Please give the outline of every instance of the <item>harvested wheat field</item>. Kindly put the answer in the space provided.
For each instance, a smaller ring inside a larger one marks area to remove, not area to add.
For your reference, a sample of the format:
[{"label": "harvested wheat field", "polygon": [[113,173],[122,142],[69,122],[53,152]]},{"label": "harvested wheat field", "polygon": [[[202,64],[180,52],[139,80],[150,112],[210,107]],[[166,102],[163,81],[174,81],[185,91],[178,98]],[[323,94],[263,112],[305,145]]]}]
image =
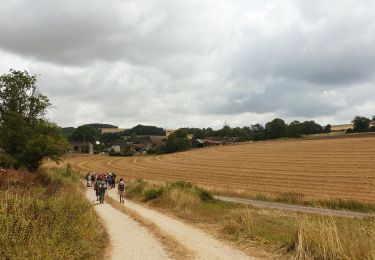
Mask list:
[{"label": "harvested wheat field", "polygon": [[375,202],[375,137],[366,137],[358,138],[347,138],[313,140],[269,141],[199,149],[173,154],[157,156],[121,157],[95,156],[85,156],[66,158],[66,162],[70,162],[76,170],[114,171],[128,179],[143,177],[150,180],[165,181],[187,180],[197,184],[218,189],[244,192],[250,194],[275,194],[281,192],[291,192],[304,194],[305,198],[320,199],[331,199],[335,198],[352,199],[369,202]]}]

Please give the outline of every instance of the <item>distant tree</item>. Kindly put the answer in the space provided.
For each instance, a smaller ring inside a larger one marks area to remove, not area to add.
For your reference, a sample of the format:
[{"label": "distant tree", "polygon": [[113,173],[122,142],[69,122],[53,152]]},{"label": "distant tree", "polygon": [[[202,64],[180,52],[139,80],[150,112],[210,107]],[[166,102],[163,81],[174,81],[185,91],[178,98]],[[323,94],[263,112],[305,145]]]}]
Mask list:
[{"label": "distant tree", "polygon": [[211,137],[215,136],[215,131],[210,127],[209,127],[206,129],[205,130],[206,137]]},{"label": "distant tree", "polygon": [[218,130],[218,136],[224,137],[228,137],[232,136],[232,130],[230,126],[226,124],[225,124],[222,129]]},{"label": "distant tree", "polygon": [[238,140],[242,142],[243,141],[249,140],[249,136],[247,130],[244,128],[236,127],[231,130],[231,136],[234,137],[238,137]]},{"label": "distant tree", "polygon": [[370,119],[365,117],[357,116],[352,120],[353,126],[353,131],[356,132],[362,132],[368,130],[370,125]]},{"label": "distant tree", "polygon": [[77,141],[81,142],[85,141],[88,142],[95,143],[96,140],[100,140],[100,131],[93,127],[89,125],[82,125],[77,128],[74,131],[71,138],[73,141]]},{"label": "distant tree", "polygon": [[101,134],[101,137],[102,143],[106,144],[110,144],[116,142],[114,141],[122,140],[121,135],[120,137],[119,133],[113,133],[107,132],[109,133],[105,133]]},{"label": "distant tree", "polygon": [[150,126],[138,125],[130,129],[128,129],[124,131],[124,135],[127,136],[131,136],[133,133],[137,135],[148,135],[161,136],[165,136],[166,134],[165,130],[161,128],[154,126]]},{"label": "distant tree", "polygon": [[251,134],[249,138],[255,141],[266,140],[265,129],[261,124],[258,123],[254,125],[251,125],[250,130],[251,128]]},{"label": "distant tree", "polygon": [[289,137],[295,137],[297,138],[301,136],[302,134],[302,126],[301,122],[297,121],[293,121],[288,125],[287,132]]},{"label": "distant tree", "polygon": [[63,127],[65,128],[60,128],[60,132],[62,136],[63,136],[69,140],[70,140],[73,133],[75,129],[74,127]]},{"label": "distant tree", "polygon": [[117,128],[119,127],[110,124],[94,123],[90,123],[92,124],[86,124],[93,127],[97,129],[102,128]]},{"label": "distant tree", "polygon": [[200,129],[195,129],[193,132],[193,139],[202,139],[206,138],[206,132],[204,130]]},{"label": "distant tree", "polygon": [[326,133],[330,133],[331,131],[331,126],[332,125],[328,124],[324,127],[323,132]]},{"label": "distant tree", "polygon": [[166,143],[165,148],[166,153],[170,153],[187,150],[190,146],[189,139],[188,141],[187,135],[187,131],[184,129],[179,129],[169,135]]},{"label": "distant tree", "polygon": [[265,125],[265,129],[267,138],[274,139],[282,137],[285,137],[287,133],[287,126],[283,120],[279,118],[277,118],[269,122]]},{"label": "distant tree", "polygon": [[43,118],[47,110],[51,105],[47,96],[43,95],[39,90],[37,86],[37,75],[31,75],[26,71],[22,71],[10,70],[9,74],[0,75],[0,147],[9,155],[14,158],[14,167],[24,166],[31,170],[37,169],[44,158],[49,158],[55,161],[59,160],[63,153],[67,150],[68,146],[66,139],[61,136],[59,128],[54,124],[47,121]]},{"label": "distant tree", "polygon": [[316,121],[310,120],[312,121],[304,121],[301,126],[302,130],[302,134],[306,135],[313,134],[321,133],[323,131],[323,127],[315,122]]}]

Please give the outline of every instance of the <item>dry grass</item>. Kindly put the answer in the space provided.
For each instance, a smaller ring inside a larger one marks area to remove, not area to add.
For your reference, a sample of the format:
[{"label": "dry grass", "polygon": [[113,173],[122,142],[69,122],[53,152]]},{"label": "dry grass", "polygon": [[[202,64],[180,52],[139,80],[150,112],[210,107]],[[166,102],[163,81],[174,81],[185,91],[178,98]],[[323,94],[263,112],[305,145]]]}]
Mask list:
[{"label": "dry grass", "polygon": [[0,175],[0,231],[0,259],[67,259],[99,258],[103,256],[101,246],[107,242],[106,234],[89,202],[81,199],[83,195],[75,181],[77,176],[69,174],[65,171],[56,171],[37,173],[31,173],[24,171],[17,172],[9,170]]},{"label": "dry grass", "polygon": [[[160,186],[150,184],[143,180],[138,180],[129,183],[129,187],[132,192],[131,198],[140,202],[144,201],[145,191],[152,189],[164,191],[157,197],[147,201],[147,205],[180,218],[205,230],[221,239],[225,239],[231,243],[235,243],[238,247],[252,255],[256,254],[261,258],[269,258],[318,259],[374,259],[375,239],[375,219],[350,219],[320,216],[307,216],[303,214],[265,209],[260,209],[234,204],[225,203],[211,200],[196,200],[197,196],[192,199],[189,190],[195,186],[167,184]],[[186,207],[186,203],[192,203],[192,207]]]},{"label": "dry grass", "polygon": [[258,194],[274,195],[293,192],[301,194],[308,200],[351,199],[366,202],[375,202],[375,177],[373,173],[373,161],[375,161],[375,137],[366,136],[359,138],[355,137],[320,140],[294,140],[270,141],[202,149],[197,149],[185,152],[167,155],[126,158],[117,158],[102,156],[87,156],[66,158],[66,162],[71,162],[74,168],[78,170],[114,171],[127,180],[142,177],[151,180],[172,182],[178,180],[186,180],[202,186],[207,186],[222,190],[240,190],[254,196]]},{"label": "dry grass", "polygon": [[375,221],[350,223],[344,222],[337,219],[325,217],[316,218],[304,217],[299,220],[299,226],[296,238],[295,249],[293,259],[375,259]]},{"label": "dry grass", "polygon": [[106,200],[115,208],[128,215],[136,221],[142,225],[148,228],[163,245],[166,246],[169,256],[173,259],[194,259],[194,253],[187,248],[177,240],[171,236],[164,233],[157,225],[152,222],[147,220],[135,211],[128,208],[111,197],[107,196]]}]

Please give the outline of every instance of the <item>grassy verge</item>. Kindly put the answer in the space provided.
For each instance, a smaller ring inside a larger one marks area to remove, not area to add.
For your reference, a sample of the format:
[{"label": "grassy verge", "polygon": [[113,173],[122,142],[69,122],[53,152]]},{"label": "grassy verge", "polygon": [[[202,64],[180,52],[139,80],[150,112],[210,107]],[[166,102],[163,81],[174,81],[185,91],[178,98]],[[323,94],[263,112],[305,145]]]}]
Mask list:
[{"label": "grassy verge", "polygon": [[254,195],[248,193],[225,190],[209,189],[213,194],[219,194],[225,196],[231,196],[250,199],[262,201],[284,203],[294,205],[307,206],[311,207],[324,208],[338,210],[345,210],[357,212],[370,213],[375,213],[375,204],[371,203],[362,202],[354,199],[343,199],[319,200],[307,199],[304,195],[300,193],[290,192],[285,192],[274,194],[264,194],[258,193]]},{"label": "grassy verge", "polygon": [[303,214],[266,209],[261,209],[216,201],[212,199],[210,193],[188,182],[179,182],[161,185],[152,184],[140,179],[128,184],[128,198],[145,203],[154,208],[167,212],[208,231],[220,238],[230,241],[249,253],[256,256],[271,258],[318,259],[375,259],[375,219],[350,219],[315,216],[307,216]]},{"label": "grassy verge", "polygon": [[90,203],[82,198],[83,195],[78,183],[78,175],[69,168],[65,169],[57,169],[35,173],[24,171],[18,171],[8,170],[0,175],[0,223],[0,258],[5,259],[77,259],[98,258],[103,256],[103,243],[106,243],[106,235]]}]

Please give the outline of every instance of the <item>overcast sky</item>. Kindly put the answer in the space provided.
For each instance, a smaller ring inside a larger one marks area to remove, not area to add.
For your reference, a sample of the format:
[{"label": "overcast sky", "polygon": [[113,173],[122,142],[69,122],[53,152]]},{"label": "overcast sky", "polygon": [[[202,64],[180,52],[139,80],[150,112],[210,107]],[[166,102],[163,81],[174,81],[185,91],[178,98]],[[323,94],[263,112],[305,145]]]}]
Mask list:
[{"label": "overcast sky", "polygon": [[221,128],[226,121],[230,126],[242,126],[267,122],[279,116],[287,121],[312,119],[322,124],[348,122],[356,115],[371,116],[375,114],[375,0],[192,0],[188,1],[164,0],[80,0],[50,1],[34,0],[1,1],[0,16],[0,74],[6,73],[11,69],[27,70],[33,74],[40,74],[39,85],[42,92],[47,94],[54,106],[48,113],[48,118],[62,126],[76,126],[86,123],[98,122],[114,124],[121,127],[131,127],[139,123],[171,128],[188,126]]}]

